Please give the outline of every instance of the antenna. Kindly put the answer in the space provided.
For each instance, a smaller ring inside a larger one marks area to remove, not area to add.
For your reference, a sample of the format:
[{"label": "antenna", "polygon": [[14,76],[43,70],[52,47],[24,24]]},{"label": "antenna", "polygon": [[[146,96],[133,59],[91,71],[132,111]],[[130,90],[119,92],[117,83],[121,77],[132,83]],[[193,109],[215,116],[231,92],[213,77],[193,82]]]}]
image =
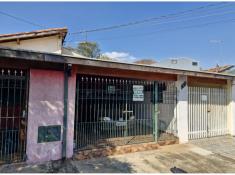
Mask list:
[{"label": "antenna", "polygon": [[85,40],[87,43],[87,32],[85,32]]}]

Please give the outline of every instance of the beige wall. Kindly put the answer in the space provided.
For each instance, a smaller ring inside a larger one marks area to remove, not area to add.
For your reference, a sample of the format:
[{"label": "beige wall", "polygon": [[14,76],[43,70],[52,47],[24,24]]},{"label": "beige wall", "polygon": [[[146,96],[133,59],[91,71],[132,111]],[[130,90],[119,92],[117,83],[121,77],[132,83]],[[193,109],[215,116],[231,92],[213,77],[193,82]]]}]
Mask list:
[{"label": "beige wall", "polygon": [[233,136],[235,136],[235,82],[234,80],[232,81],[228,81],[228,97],[229,101],[228,106],[228,123],[229,133]]},{"label": "beige wall", "polygon": [[29,50],[45,52],[56,53],[60,54],[61,52],[62,43],[62,39],[57,36],[48,36],[50,37],[36,38],[34,39],[20,40],[20,42],[19,44],[15,41],[3,43],[0,43],[0,46],[9,47],[13,48]]},{"label": "beige wall", "polygon": [[231,89],[232,87],[232,91],[231,98],[232,96],[231,105],[231,125],[232,123],[231,131],[231,135],[234,136],[235,136],[235,80],[233,80],[232,85]]}]

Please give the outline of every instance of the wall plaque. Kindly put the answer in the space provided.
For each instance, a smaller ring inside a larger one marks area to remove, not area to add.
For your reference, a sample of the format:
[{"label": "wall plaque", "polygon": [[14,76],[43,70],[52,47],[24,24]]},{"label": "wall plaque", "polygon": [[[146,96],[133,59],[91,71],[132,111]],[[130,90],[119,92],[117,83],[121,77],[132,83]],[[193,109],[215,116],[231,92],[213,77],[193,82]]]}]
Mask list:
[{"label": "wall plaque", "polygon": [[59,141],[61,140],[61,125],[54,125],[50,126],[39,126],[38,129],[38,143],[48,142]]}]

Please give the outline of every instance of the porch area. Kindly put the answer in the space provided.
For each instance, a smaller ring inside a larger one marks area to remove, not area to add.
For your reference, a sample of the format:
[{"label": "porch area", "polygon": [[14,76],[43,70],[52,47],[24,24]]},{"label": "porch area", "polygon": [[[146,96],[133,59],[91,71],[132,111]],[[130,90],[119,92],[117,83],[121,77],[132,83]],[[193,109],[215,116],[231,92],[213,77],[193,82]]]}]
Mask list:
[{"label": "porch area", "polygon": [[166,80],[158,80],[158,81],[133,78],[128,78],[109,76],[105,76],[82,74],[77,74],[75,118],[74,141],[74,147],[75,151],[89,150],[127,145],[163,141],[170,141],[177,142],[177,111],[176,107],[177,103],[177,89],[174,81]]}]

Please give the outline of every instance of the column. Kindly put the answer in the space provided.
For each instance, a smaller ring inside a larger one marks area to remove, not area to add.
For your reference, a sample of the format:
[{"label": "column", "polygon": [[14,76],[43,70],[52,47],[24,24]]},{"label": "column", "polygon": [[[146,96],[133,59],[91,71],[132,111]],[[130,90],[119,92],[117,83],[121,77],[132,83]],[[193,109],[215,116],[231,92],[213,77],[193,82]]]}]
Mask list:
[{"label": "column", "polygon": [[177,112],[177,125],[179,141],[181,143],[187,143],[188,141],[188,91],[187,80],[187,76],[182,75],[178,75],[177,80],[177,91],[178,95]]}]

